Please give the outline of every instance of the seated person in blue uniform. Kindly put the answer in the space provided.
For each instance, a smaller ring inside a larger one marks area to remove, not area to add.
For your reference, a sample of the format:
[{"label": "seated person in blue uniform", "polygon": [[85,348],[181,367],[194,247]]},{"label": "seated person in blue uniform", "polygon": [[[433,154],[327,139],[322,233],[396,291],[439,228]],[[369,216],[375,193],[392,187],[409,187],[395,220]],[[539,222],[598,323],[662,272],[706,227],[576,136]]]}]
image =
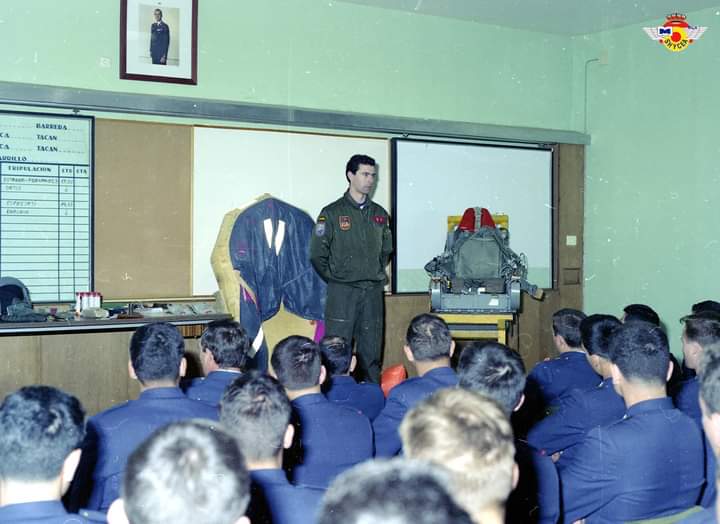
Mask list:
[{"label": "seated person in blue uniform", "polygon": [[274,349],[271,359],[274,374],[285,389],[293,408],[293,420],[296,436],[293,446],[287,453],[285,465],[293,483],[325,489],[339,473],[373,456],[372,428],[368,419],[357,410],[332,403],[321,394],[321,385],[326,376],[318,345],[307,337],[291,336],[279,342]]},{"label": "seated person in blue uniform", "polygon": [[91,491],[87,505],[89,509],[105,511],[118,496],[121,478],[129,455],[155,430],[171,422],[192,418],[218,419],[217,409],[201,402],[188,399],[178,387],[179,378],[185,373],[184,340],[177,327],[167,323],[159,322],[145,325],[137,329],[130,340],[130,354],[129,371],[131,378],[139,380],[141,392],[138,399],[125,402],[101,412],[89,419],[87,440],[83,446],[83,458],[80,469],[84,477],[78,486],[73,486],[73,502],[82,504],[90,487]]},{"label": "seated person in blue uniform", "polygon": [[585,313],[572,309],[561,309],[553,314],[552,321],[553,341],[556,348],[559,353],[558,357],[537,363],[528,375],[526,390],[527,401],[535,412],[552,411],[552,407],[558,403],[559,398],[576,388],[587,389],[598,385],[602,380],[589,364],[586,351],[582,348],[580,328],[580,324],[585,317]]},{"label": "seated person in blue uniform", "polygon": [[189,386],[184,390],[189,398],[207,403],[213,406],[218,406],[227,386],[243,372],[247,361],[250,344],[249,338],[242,326],[234,320],[225,319],[210,322],[200,338],[200,347],[202,355],[202,366],[206,377],[193,379]]},{"label": "seated person in blue uniform", "polygon": [[704,482],[703,443],[700,431],[692,420],[674,407],[670,398],[666,396],[666,382],[671,372],[667,337],[662,329],[652,324],[638,321],[625,323],[613,333],[610,343],[611,368],[614,387],[623,398],[627,409],[626,416],[622,420],[591,430],[566,464],[559,468],[564,516],[564,522],[574,522],[584,518],[586,523],[614,523],[662,517],[680,513],[695,505]]},{"label": "seated person in blue uniform", "polygon": [[[702,423],[712,452],[717,459],[720,449],[720,344],[708,345],[704,350],[700,360],[700,367],[702,371],[699,377],[699,402],[702,413]],[[710,506],[680,522],[687,524],[715,524],[720,521],[720,508],[716,500],[714,505]],[[708,482],[717,482],[718,479],[708,478]]]},{"label": "seated person in blue uniform", "polygon": [[[523,391],[525,387],[526,375],[524,364],[520,355],[515,351],[502,344],[493,342],[473,342],[464,348],[459,358],[457,371],[460,387],[474,391],[497,402],[507,418],[511,420],[512,414],[522,407],[524,400]],[[515,443],[515,460],[519,469],[519,482],[510,495],[507,504],[506,523],[532,523],[553,524],[557,522],[560,514],[559,497],[559,482],[556,469],[550,457],[542,454],[516,435]]]},{"label": "seated person in blue uniform", "polygon": [[244,463],[244,458],[234,437],[216,424],[200,420],[175,422],[157,431],[130,455],[122,486],[122,498],[114,502],[108,513],[108,523],[114,524],[249,524],[249,520],[244,516],[250,497],[250,479]]},{"label": "seated person in blue uniform", "polygon": [[8,395],[0,406],[0,522],[7,524],[35,522],[42,523],[84,523],[90,521],[78,515],[67,513],[60,499],[67,490],[76,471],[81,455],[80,449],[85,432],[85,413],[78,399],[57,389],[46,386],[28,386]]},{"label": "seated person in blue uniform", "polygon": [[451,490],[459,504],[465,509],[475,522],[485,524],[505,524],[505,504],[518,479],[518,473],[514,458],[515,453],[513,432],[508,418],[497,403],[475,392],[462,388],[451,388],[440,391],[419,403],[408,412],[400,427],[404,455],[412,459],[423,460],[447,469],[451,478]]},{"label": "seated person in blue uniform", "polygon": [[365,382],[357,383],[351,375],[357,364],[356,356],[352,352],[352,348],[344,338],[339,336],[326,336],[319,343],[323,363],[329,376],[323,385],[322,390],[328,400],[337,404],[355,408],[364,414],[371,421],[375,419],[385,405],[385,398],[382,390],[378,384]]},{"label": "seated person in blue uniform", "polygon": [[294,427],[290,422],[292,407],[283,387],[272,377],[251,370],[232,383],[222,399],[220,421],[236,438],[244,455],[251,479],[251,500],[248,515],[253,524],[313,524],[324,490],[290,485],[283,468],[283,451],[291,446],[294,435]]},{"label": "seated person in blue uniform", "polygon": [[338,477],[325,495],[317,524],[356,524],[379,523],[406,524],[473,524],[467,512],[459,506],[448,490],[448,472],[442,468],[427,463],[397,458],[392,460],[369,461],[354,468]]},{"label": "seated person in blue uniform", "polygon": [[450,366],[450,362],[455,346],[448,327],[444,320],[432,314],[420,314],[412,320],[407,330],[404,349],[406,358],[413,364],[419,376],[408,379],[391,389],[384,408],[373,423],[376,456],[393,456],[401,450],[401,443],[398,429],[406,413],[416,404],[440,389],[457,386],[457,376]]},{"label": "seated person in blue uniform", "polygon": [[613,386],[609,348],[610,339],[614,331],[622,324],[615,316],[601,314],[593,314],[582,320],[580,327],[583,347],[587,350],[591,367],[604,379],[599,385],[590,389],[576,389],[561,399],[558,409],[553,414],[538,422],[528,433],[528,442],[536,448],[548,455],[555,455],[561,461],[567,460],[572,453],[572,448],[581,442],[589,430],[595,427],[602,426],[621,419],[625,414],[625,404],[621,396],[617,394]]},{"label": "seated person in blue uniform", "polygon": [[[674,398],[675,406],[694,420],[702,430],[702,415],[699,402],[699,380],[697,374],[705,348],[720,344],[720,314],[710,310],[705,310],[685,317],[680,320],[684,323],[682,338],[682,347],[685,367],[693,372],[682,383]],[[715,455],[706,449],[706,477],[707,481],[701,502],[702,506],[709,507],[714,505],[717,492],[714,481],[716,469]]]}]

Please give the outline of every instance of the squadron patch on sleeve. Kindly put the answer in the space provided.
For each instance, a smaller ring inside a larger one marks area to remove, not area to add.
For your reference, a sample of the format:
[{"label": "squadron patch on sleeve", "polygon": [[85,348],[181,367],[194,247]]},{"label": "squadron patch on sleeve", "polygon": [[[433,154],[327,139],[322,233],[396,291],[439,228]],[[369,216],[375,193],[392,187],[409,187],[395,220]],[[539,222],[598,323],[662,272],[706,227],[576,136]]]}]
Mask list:
[{"label": "squadron patch on sleeve", "polygon": [[324,236],[326,229],[326,225],[324,221],[325,220],[321,221],[318,221],[314,229],[314,232],[316,236],[320,237]]}]

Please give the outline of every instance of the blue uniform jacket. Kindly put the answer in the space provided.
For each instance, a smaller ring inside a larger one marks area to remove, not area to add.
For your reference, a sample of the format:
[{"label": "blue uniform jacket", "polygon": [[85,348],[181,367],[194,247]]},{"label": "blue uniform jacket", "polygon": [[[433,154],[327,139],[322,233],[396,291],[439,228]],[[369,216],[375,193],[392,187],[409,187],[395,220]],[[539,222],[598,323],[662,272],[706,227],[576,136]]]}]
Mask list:
[{"label": "blue uniform jacket", "polygon": [[573,459],[559,469],[565,523],[585,518],[587,524],[600,523],[613,523],[654,518],[680,512],[693,506],[697,501],[704,481],[703,468],[703,445],[701,433],[692,419],[673,407],[670,397],[641,401],[628,409],[626,418],[606,426],[592,429],[573,455]]},{"label": "blue uniform jacket", "polygon": [[431,370],[423,376],[407,379],[391,389],[384,408],[378,417],[374,420],[373,425],[375,440],[375,452],[376,456],[390,457],[396,455],[400,451],[402,446],[398,429],[406,413],[418,403],[431,395],[437,390],[458,385],[458,379],[454,371],[449,367],[442,367]]},{"label": "blue uniform jacket", "polygon": [[336,375],[324,384],[323,392],[328,400],[339,405],[353,408],[361,412],[371,421],[375,419],[384,407],[385,403],[385,398],[382,390],[378,384],[363,382],[358,384],[351,376],[343,375]]},{"label": "blue uniform jacket", "polygon": [[563,353],[554,359],[537,363],[528,375],[527,381],[526,392],[533,401],[538,400],[545,406],[554,404],[558,398],[574,389],[588,389],[596,386],[603,380],[591,367],[584,352],[571,351]]},{"label": "blue uniform jacket", "polygon": [[[539,422],[529,431],[527,440],[535,448],[548,455],[559,451],[568,450],[582,441],[589,430],[595,427],[606,425],[622,419],[626,412],[626,408],[622,397],[615,392],[613,385],[612,378],[608,378],[595,388],[583,390],[574,390],[560,399],[557,411]],[[563,455],[562,460],[568,458]]]},{"label": "blue uniform jacket", "polygon": [[295,445],[288,451],[286,465],[293,483],[326,489],[337,475],[357,464],[371,458],[373,454],[372,428],[368,419],[358,411],[350,408],[339,406],[329,401],[320,393],[314,393],[301,396],[292,401],[293,411],[293,422],[296,432]]},{"label": "blue uniform jacket", "polygon": [[218,419],[218,410],[204,403],[188,399],[178,387],[148,389],[142,392],[137,400],[131,400],[103,411],[88,420],[88,434],[84,446],[78,478],[82,480],[83,473],[92,465],[92,491],[86,507],[93,510],[107,511],[110,505],[119,495],[121,481],[128,457],[143,441],[159,428],[173,422],[190,418]]},{"label": "blue uniform jacket", "polygon": [[68,513],[60,501],[42,501],[40,502],[35,502],[12,504],[0,507],[0,522],[4,524],[81,524],[90,523],[91,521],[84,518],[79,515]]},{"label": "blue uniform jacket", "polygon": [[317,511],[324,493],[322,489],[300,486],[295,486],[289,483],[282,469],[264,469],[250,471],[251,481],[251,500],[248,514],[253,524],[314,524]]},{"label": "blue uniform jacket", "polygon": [[226,389],[236,378],[241,377],[239,372],[223,370],[217,370],[210,373],[204,378],[194,378],[185,389],[185,393],[188,398],[206,403],[214,407],[218,406]]},{"label": "blue uniform jacket", "polygon": [[530,523],[547,524],[556,524],[560,516],[560,495],[559,478],[555,466],[550,457],[543,455],[524,441],[516,439],[515,444],[516,451],[515,459],[519,469],[519,478],[518,485],[511,493],[506,505],[507,511],[506,520],[507,524],[526,524]]}]

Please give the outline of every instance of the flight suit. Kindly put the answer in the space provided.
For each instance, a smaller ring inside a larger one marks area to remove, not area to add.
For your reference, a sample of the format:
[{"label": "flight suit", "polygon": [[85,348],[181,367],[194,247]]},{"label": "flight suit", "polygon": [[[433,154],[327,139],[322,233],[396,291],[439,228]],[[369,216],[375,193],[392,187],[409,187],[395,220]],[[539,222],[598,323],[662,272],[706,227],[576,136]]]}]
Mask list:
[{"label": "flight suit", "polygon": [[326,335],[343,336],[350,343],[356,340],[360,377],[373,382],[379,382],[381,362],[380,358],[384,318],[383,287],[386,281],[385,268],[392,249],[392,236],[390,231],[388,214],[381,206],[368,199],[362,204],[357,204],[347,192],[341,198],[326,207],[321,211],[314,229],[310,247],[311,262],[317,271],[328,283],[325,316]]}]

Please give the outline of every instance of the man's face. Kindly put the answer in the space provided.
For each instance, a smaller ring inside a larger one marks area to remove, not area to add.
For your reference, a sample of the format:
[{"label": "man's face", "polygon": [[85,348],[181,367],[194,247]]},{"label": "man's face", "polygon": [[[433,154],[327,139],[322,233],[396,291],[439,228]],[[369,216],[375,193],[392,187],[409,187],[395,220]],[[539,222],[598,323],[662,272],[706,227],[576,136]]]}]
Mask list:
[{"label": "man's face", "polygon": [[154,18],[156,22],[157,22],[161,21],[162,17],[162,15],[160,11],[159,10],[155,10],[154,13]]},{"label": "man's face", "polygon": [[360,164],[355,174],[348,172],[347,174],[350,184],[351,189],[360,194],[367,195],[371,192],[376,180],[376,167],[364,164]]}]

